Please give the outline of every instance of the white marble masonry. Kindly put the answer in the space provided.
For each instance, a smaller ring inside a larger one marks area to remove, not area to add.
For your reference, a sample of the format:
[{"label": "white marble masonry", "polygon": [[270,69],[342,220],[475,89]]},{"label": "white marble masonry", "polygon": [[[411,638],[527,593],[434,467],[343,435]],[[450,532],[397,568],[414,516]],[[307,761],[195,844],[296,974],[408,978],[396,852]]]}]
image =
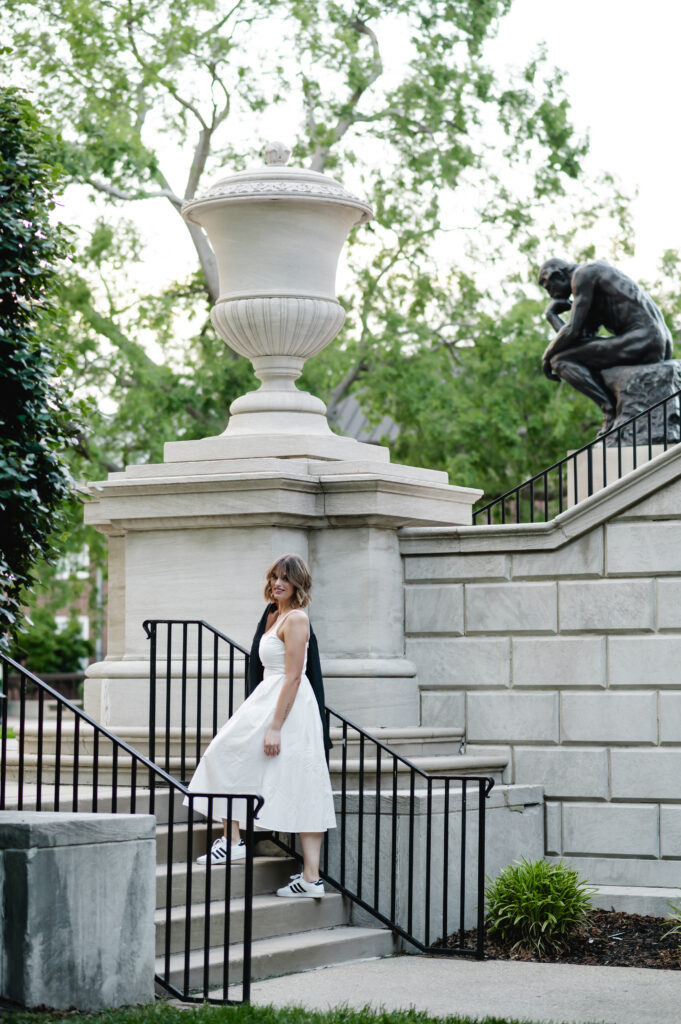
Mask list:
[{"label": "white marble masonry", "polygon": [[[595,885],[676,885],[681,874],[681,471],[680,445],[547,524],[459,527],[440,530],[404,529],[399,537],[404,564],[406,649],[418,672],[423,714],[440,714],[440,724],[465,726],[467,738],[479,750],[510,744],[512,783],[543,785],[545,798],[545,853],[565,858]],[[448,622],[413,610],[428,607],[427,588],[440,595],[457,586],[463,591],[464,626],[454,605]]]}]

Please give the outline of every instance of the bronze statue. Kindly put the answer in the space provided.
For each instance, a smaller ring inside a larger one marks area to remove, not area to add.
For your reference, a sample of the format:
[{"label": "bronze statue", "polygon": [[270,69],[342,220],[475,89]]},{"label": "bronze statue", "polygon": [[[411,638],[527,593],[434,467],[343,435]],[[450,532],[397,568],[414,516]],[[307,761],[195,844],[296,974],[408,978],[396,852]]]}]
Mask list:
[{"label": "bronze statue", "polygon": [[[672,358],[672,338],[661,312],[647,293],[628,276],[603,261],[575,265],[557,257],[544,262],[540,270],[538,282],[553,298],[545,310],[546,319],[558,333],[543,353],[542,368],[548,379],[566,381],[595,402],[604,412],[603,431],[609,429],[615,418],[616,397],[606,387],[600,371],[616,366],[657,363]],[[601,326],[611,332],[610,336],[597,336]],[[567,322],[559,315],[568,311],[571,315]]]}]

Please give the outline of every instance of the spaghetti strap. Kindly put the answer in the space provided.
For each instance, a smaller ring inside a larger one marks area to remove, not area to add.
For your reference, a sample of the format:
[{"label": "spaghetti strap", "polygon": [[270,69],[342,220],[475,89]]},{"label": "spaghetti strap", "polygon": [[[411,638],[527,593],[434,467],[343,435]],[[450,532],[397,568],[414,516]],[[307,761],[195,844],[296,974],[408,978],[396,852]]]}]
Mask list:
[{"label": "spaghetti strap", "polygon": [[[278,629],[286,620],[291,613],[298,610],[302,611],[302,609],[289,609],[281,618],[277,618],[268,631],[262,635],[266,636],[272,633],[283,643],[282,639],[279,634]],[[309,619],[308,621],[308,639],[309,637]]]}]

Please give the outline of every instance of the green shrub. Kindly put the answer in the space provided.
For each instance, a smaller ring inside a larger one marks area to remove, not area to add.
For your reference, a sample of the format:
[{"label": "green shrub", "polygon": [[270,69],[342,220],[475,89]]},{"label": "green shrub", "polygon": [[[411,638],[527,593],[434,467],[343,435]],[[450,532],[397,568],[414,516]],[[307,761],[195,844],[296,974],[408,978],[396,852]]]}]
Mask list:
[{"label": "green shrub", "polygon": [[530,862],[524,859],[507,866],[485,890],[489,931],[512,948],[539,955],[560,953],[568,947],[572,936],[584,921],[591,904],[590,897],[593,890],[579,880],[577,873],[561,862],[550,863],[545,860]]}]

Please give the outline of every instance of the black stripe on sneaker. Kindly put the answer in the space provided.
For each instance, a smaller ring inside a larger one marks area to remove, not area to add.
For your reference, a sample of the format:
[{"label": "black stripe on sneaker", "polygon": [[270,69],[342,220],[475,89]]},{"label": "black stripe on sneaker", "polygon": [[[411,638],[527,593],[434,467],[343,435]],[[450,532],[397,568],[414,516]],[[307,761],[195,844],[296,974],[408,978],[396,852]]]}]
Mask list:
[{"label": "black stripe on sneaker", "polygon": [[299,893],[305,892],[304,888],[299,882],[295,882],[290,885],[291,891]]}]

